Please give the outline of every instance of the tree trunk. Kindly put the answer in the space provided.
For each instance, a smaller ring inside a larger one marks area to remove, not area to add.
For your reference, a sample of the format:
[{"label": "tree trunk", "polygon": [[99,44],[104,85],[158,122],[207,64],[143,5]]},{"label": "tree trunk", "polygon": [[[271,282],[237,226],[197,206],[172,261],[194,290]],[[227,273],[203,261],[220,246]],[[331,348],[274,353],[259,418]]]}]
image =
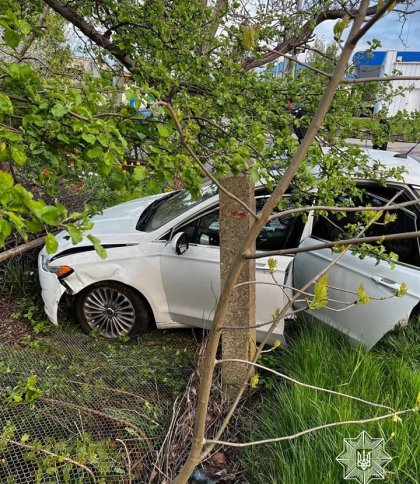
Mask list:
[{"label": "tree trunk", "polygon": [[[224,327],[235,326],[244,326],[243,330],[222,331],[222,359],[233,358],[248,360],[252,360],[256,346],[256,331],[248,328],[255,325],[255,284],[246,284],[234,290],[233,296],[223,324]],[[221,290],[234,260],[244,241],[246,235],[249,231],[254,221],[253,217],[228,195],[220,191],[220,206]],[[242,385],[249,367],[241,363],[225,363],[222,367],[222,380],[226,395],[230,398],[234,398]],[[222,181],[224,187],[255,211],[255,205],[254,184],[249,177],[245,176],[228,177]],[[255,261],[247,260],[243,265],[237,283],[255,280]]]}]

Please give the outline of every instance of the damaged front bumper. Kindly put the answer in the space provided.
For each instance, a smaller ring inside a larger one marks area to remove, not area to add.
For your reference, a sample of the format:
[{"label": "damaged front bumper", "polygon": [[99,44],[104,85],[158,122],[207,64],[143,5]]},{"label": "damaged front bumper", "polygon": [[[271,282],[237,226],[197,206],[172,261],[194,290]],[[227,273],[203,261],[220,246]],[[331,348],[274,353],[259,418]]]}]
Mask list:
[{"label": "damaged front bumper", "polygon": [[60,300],[66,289],[60,282],[56,274],[53,273],[46,270],[47,256],[44,248],[38,259],[38,270],[40,282],[42,290],[41,294],[44,302],[44,309],[49,319],[53,324],[58,325],[58,316],[57,316]]}]

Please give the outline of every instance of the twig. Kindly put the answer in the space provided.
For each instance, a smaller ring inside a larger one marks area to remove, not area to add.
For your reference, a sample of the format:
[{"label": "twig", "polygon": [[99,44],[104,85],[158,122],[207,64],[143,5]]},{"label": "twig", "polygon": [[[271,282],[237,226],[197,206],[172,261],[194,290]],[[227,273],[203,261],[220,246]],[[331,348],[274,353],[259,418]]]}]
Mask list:
[{"label": "twig", "polygon": [[357,397],[347,394],[309,384],[304,383],[291,377],[265,366],[252,361],[245,360],[241,359],[229,358],[225,358],[220,360],[216,360],[214,364],[220,364],[224,362],[235,362],[242,363],[256,367],[262,369],[282,378],[295,384],[302,387],[308,388],[330,394],[347,398],[353,400],[361,402],[374,407],[383,408],[388,410],[393,413],[397,412],[393,408],[385,405],[373,402]]},{"label": "twig", "polygon": [[129,452],[127,447],[124,441],[116,438],[115,441],[121,443],[123,446],[124,447],[127,458],[127,462],[128,480],[128,484],[131,484],[132,480],[131,479],[131,461]]},{"label": "twig", "polygon": [[[121,424],[127,427],[131,428],[141,435],[145,441],[151,440],[140,428],[135,425],[130,421],[119,417],[114,416],[104,412],[84,406],[50,398],[41,396],[39,400],[58,405],[84,411],[84,412],[89,413],[100,416],[107,419],[112,420]],[[151,444],[148,442],[149,448],[151,448]]]},{"label": "twig", "polygon": [[65,380],[69,383],[80,385],[90,386],[91,387],[97,389],[108,390],[112,392],[118,393],[137,398],[145,402],[149,403],[149,401],[145,398],[137,394],[123,390],[104,385],[96,385],[85,382],[81,382],[73,380]]},{"label": "twig", "polygon": [[269,220],[279,219],[295,214],[305,212],[320,211],[341,212],[362,212],[366,211],[373,212],[397,210],[410,206],[412,206],[420,203],[420,199],[418,198],[412,200],[396,204],[386,206],[378,207],[368,207],[364,206],[352,207],[344,207],[334,206],[320,205],[301,207],[285,210],[281,212],[275,214],[270,217]]},{"label": "twig", "polygon": [[289,255],[318,250],[329,248],[336,248],[366,243],[387,241],[416,238],[420,237],[420,231],[414,231],[412,232],[407,232],[385,235],[362,237],[358,237],[350,239],[346,239],[303,247],[293,248],[295,249],[286,249],[275,251],[269,251],[262,253],[245,254],[242,256],[246,259],[255,259],[267,257],[275,255],[277,256],[284,255]]},{"label": "twig", "polygon": [[43,448],[38,448],[31,445],[9,439],[8,438],[7,442],[14,445],[31,450],[31,451],[40,452],[45,454],[56,458],[60,461],[65,461],[81,468],[87,472],[91,477],[95,484],[97,481],[94,474],[91,469],[90,469],[85,465],[79,462],[68,457],[62,456],[47,450]]},{"label": "twig", "polygon": [[239,443],[230,442],[208,439],[203,440],[205,444],[235,447],[247,447],[255,445],[294,440],[304,435],[312,433],[316,431],[339,426],[358,424],[364,424],[379,421],[390,418],[393,418],[408,413],[414,412],[414,409],[408,409],[400,411],[394,413],[370,418],[357,420],[341,421],[325,424],[302,431],[292,435],[270,439],[266,439],[258,441]]}]

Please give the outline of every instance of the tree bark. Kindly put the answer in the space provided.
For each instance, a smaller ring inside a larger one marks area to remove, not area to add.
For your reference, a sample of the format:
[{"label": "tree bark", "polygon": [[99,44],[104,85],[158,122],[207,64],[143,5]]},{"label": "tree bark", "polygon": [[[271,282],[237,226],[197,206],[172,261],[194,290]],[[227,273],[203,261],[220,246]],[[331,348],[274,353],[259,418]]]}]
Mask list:
[{"label": "tree bark", "polygon": [[25,244],[13,248],[0,253],[0,263],[1,263],[9,259],[27,252],[41,246],[45,243],[45,236],[36,239],[31,241]]},{"label": "tree bark", "polygon": [[[256,344],[256,330],[248,328],[255,325],[256,290],[255,285],[247,284],[235,289],[228,309],[224,319],[224,326],[243,326],[245,330],[226,331],[222,333],[222,359],[237,358],[247,360],[251,360],[254,356]],[[220,192],[220,231],[221,263],[220,267],[221,277],[221,291],[224,292],[224,282],[228,276],[232,262],[242,245],[246,234],[250,229],[255,219],[246,211],[234,200],[223,192]],[[248,370],[248,366],[240,363],[227,363],[222,365],[222,383],[227,397],[233,399],[242,385]],[[255,211],[255,187],[249,176],[237,176],[223,179],[221,183],[231,193],[235,195]],[[255,280],[255,261],[251,265],[249,260],[243,264],[237,283]]]}]

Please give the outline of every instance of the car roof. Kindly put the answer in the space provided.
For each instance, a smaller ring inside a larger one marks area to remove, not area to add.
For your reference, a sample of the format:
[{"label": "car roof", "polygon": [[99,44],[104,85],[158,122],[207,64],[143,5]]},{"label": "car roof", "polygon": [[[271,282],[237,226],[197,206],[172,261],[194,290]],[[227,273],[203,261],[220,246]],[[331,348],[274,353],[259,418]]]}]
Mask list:
[{"label": "car roof", "polygon": [[402,175],[405,183],[420,186],[420,162],[415,158],[408,155],[407,158],[398,157],[396,152],[387,151],[372,149],[364,149],[365,153],[373,160],[379,161],[388,168],[392,168],[403,167],[406,172]]}]

